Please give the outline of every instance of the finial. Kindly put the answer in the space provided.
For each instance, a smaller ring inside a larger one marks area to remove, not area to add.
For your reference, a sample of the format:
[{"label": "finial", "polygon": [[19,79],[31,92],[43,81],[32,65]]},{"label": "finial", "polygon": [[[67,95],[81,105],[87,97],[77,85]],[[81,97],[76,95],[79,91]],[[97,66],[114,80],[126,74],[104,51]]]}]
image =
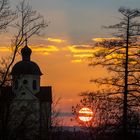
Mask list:
[{"label": "finial", "polygon": [[28,46],[27,36],[25,34],[26,39],[25,37],[25,48],[24,46],[21,50],[22,58],[23,61],[30,61],[30,58],[32,51]]},{"label": "finial", "polygon": [[27,46],[28,42],[26,37],[25,42],[25,46]]},{"label": "finial", "polygon": [[27,35],[26,33],[25,36],[25,46],[29,46],[26,44],[28,44]]}]

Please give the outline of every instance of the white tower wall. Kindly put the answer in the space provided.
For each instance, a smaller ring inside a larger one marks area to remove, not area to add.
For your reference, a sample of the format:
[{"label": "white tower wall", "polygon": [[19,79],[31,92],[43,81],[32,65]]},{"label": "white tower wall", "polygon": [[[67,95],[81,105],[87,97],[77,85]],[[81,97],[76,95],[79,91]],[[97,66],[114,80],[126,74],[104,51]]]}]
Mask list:
[{"label": "white tower wall", "polygon": [[12,78],[14,79],[13,82],[14,80],[12,87],[13,92],[17,95],[23,92],[29,92],[34,95],[40,91],[40,76],[38,75],[33,75],[28,74],[24,75],[21,75],[17,77],[16,76]]}]

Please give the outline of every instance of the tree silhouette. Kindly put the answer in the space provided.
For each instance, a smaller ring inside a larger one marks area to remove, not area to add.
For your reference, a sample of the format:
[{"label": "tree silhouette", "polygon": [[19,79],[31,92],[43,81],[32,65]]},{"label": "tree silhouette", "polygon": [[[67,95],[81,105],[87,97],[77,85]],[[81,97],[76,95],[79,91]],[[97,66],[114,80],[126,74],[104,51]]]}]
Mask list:
[{"label": "tree silhouette", "polygon": [[13,21],[16,17],[16,13],[11,9],[10,5],[9,0],[0,0],[0,32],[5,31],[6,31],[7,28],[12,21],[13,23]]},{"label": "tree silhouette", "polygon": [[107,92],[109,96],[114,95],[119,97],[121,101],[120,104],[121,104],[123,109],[122,112],[122,118],[124,139],[127,139],[128,125],[128,114],[129,114],[134,111],[138,111],[139,107],[140,95],[140,82],[139,80],[140,76],[139,71],[140,73],[140,63],[139,40],[138,36],[140,35],[140,23],[136,20],[140,15],[140,10],[136,9],[119,8],[119,12],[121,13],[122,18],[121,18],[119,23],[106,27],[108,29],[112,29],[116,32],[112,35],[116,38],[108,39],[104,39],[101,41],[96,43],[96,44],[95,48],[99,48],[97,49],[100,50],[94,53],[92,58],[91,59],[91,66],[100,65],[101,65],[106,68],[109,72],[108,78],[96,79],[90,81],[95,82],[102,85],[106,85],[107,91]]},{"label": "tree silhouette", "polygon": [[[10,58],[6,61],[5,61],[1,59],[0,68],[0,139],[4,140],[7,139],[8,139],[9,133],[7,127],[8,129],[8,124],[11,123],[8,118],[10,114],[10,108],[13,102],[14,97],[12,96],[14,95],[8,95],[13,93],[3,93],[6,95],[2,95],[1,92],[3,89],[3,87],[9,85],[10,82],[8,81],[12,79],[9,79],[9,77],[10,69],[15,60],[16,57],[18,53],[19,48],[23,45],[26,40],[27,39],[31,38],[34,35],[41,35],[43,29],[47,27],[47,25],[42,15],[41,15],[36,11],[32,9],[32,8],[26,0],[22,0],[18,5],[16,11],[16,13],[11,11],[8,1],[9,0],[0,0],[0,31],[7,30],[5,29],[9,26],[7,25],[12,25],[9,27],[12,27],[14,35],[13,34],[12,45],[12,54]],[[25,118],[23,115],[21,122],[27,121],[27,115],[25,115]],[[24,114],[29,114],[29,112],[31,116],[31,111],[29,111]],[[19,124],[20,125],[15,128],[22,126],[20,122]],[[17,113],[12,116],[19,114],[16,112]],[[15,135],[17,135],[16,132]]]},{"label": "tree silhouette", "polygon": [[[9,27],[16,18],[17,16],[16,17],[16,12],[13,10],[12,9],[10,6],[9,0],[0,0],[0,33],[6,32],[8,27]],[[5,58],[2,58],[0,62],[0,84],[1,84],[4,77],[5,72],[8,67],[8,63],[10,59],[10,57],[7,57],[8,61],[7,59],[6,61]],[[10,81],[9,76],[9,75],[7,72],[7,79],[5,79],[5,83],[6,85],[8,84],[9,86],[9,79]]]},{"label": "tree silhouette", "polygon": [[[120,105],[120,99],[116,97],[110,96],[108,96],[106,92],[102,91],[102,94],[101,91],[94,91],[92,92],[84,92],[79,95],[83,98],[79,101],[81,102],[75,106],[72,107],[72,112],[74,115],[76,120],[83,126],[88,130],[90,137],[92,137],[94,139],[101,139],[112,138],[114,139],[116,134],[119,132],[121,122],[120,121],[121,114]],[[91,109],[92,109],[93,113],[92,119],[90,122],[86,122],[78,121],[79,113],[78,115],[79,110],[83,107],[87,107]]]},{"label": "tree silhouette", "polygon": [[1,88],[4,84],[7,76],[11,67],[14,62],[15,58],[19,48],[20,47],[23,45],[26,40],[27,39],[31,38],[34,35],[41,35],[42,32],[44,28],[46,28],[48,26],[43,17],[43,16],[38,13],[34,10],[32,8],[26,0],[22,0],[17,7],[17,14],[16,12],[17,17],[15,21],[13,23],[12,28],[13,26],[16,30],[16,32],[14,36],[13,35],[12,43],[12,47],[13,53],[10,61],[5,72],[1,84],[0,82],[0,86]]},{"label": "tree silhouette", "polygon": [[[9,57],[2,57],[0,61],[0,84],[2,81],[3,77],[5,73],[6,68],[7,69],[9,62],[11,59],[11,57],[7,56]],[[6,77],[5,82],[3,86],[10,86],[11,84],[11,77],[10,73],[8,73],[7,78]]]}]

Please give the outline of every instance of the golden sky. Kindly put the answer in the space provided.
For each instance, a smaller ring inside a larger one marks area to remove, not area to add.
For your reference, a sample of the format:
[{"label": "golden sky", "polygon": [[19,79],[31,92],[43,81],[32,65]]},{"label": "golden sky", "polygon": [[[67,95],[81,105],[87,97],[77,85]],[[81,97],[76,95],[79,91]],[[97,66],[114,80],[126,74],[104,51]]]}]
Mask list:
[{"label": "golden sky", "polygon": [[[140,0],[29,0],[29,1],[33,8],[42,14],[46,20],[50,23],[48,27],[45,31],[45,35],[42,37],[34,37],[30,40],[28,45],[33,50],[32,57],[32,61],[35,61],[40,67],[43,74],[41,78],[41,85],[51,85],[53,89],[53,95],[57,98],[61,98],[59,107],[60,107],[61,112],[71,112],[71,106],[79,102],[79,98],[78,94],[84,91],[90,91],[97,87],[93,84],[88,81],[94,78],[101,77],[108,74],[103,68],[99,67],[88,67],[89,61],[88,57],[92,57],[92,53],[98,50],[94,50],[94,41],[102,41],[102,37],[105,38],[111,37],[110,31],[105,30],[101,27],[104,25],[111,25],[117,23],[120,18],[120,14],[116,11],[122,6],[133,8],[140,8],[136,6],[140,4]],[[11,42],[11,35],[8,30],[8,33],[0,34],[0,57],[5,57],[11,54],[11,50],[10,46]],[[11,4],[15,7],[19,0],[11,0]],[[20,57],[18,54],[16,61],[20,61]]]},{"label": "golden sky", "polygon": [[[82,44],[71,44],[68,40],[61,38],[41,37],[43,38],[40,39],[45,41],[41,44],[39,43],[29,42],[29,46],[32,50],[32,54],[31,59],[39,65],[43,74],[41,78],[41,85],[46,86],[51,85],[53,90],[53,96],[55,96],[55,98],[61,98],[58,108],[60,108],[61,112],[71,112],[71,107],[79,102],[79,93],[86,91],[90,91],[94,89],[95,85],[94,84],[89,82],[90,79],[96,77],[96,78],[102,76],[106,74],[106,72],[102,71],[100,67],[93,68],[88,66],[89,62],[88,57],[92,57],[92,53],[96,51],[93,47],[92,45]],[[0,50],[1,56],[6,55],[8,56],[11,52],[11,48],[6,44],[8,36],[3,42],[3,46],[0,46]],[[15,63],[21,59],[20,55],[18,55]]]}]

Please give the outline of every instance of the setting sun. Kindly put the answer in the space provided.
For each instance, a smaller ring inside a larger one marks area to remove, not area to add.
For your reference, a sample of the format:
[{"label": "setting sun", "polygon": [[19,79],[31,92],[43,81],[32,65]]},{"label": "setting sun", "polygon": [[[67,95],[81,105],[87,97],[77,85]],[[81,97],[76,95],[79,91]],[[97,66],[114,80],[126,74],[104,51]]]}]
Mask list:
[{"label": "setting sun", "polygon": [[85,107],[79,110],[78,118],[81,120],[79,121],[87,122],[91,121],[93,117],[93,111],[90,109]]}]

